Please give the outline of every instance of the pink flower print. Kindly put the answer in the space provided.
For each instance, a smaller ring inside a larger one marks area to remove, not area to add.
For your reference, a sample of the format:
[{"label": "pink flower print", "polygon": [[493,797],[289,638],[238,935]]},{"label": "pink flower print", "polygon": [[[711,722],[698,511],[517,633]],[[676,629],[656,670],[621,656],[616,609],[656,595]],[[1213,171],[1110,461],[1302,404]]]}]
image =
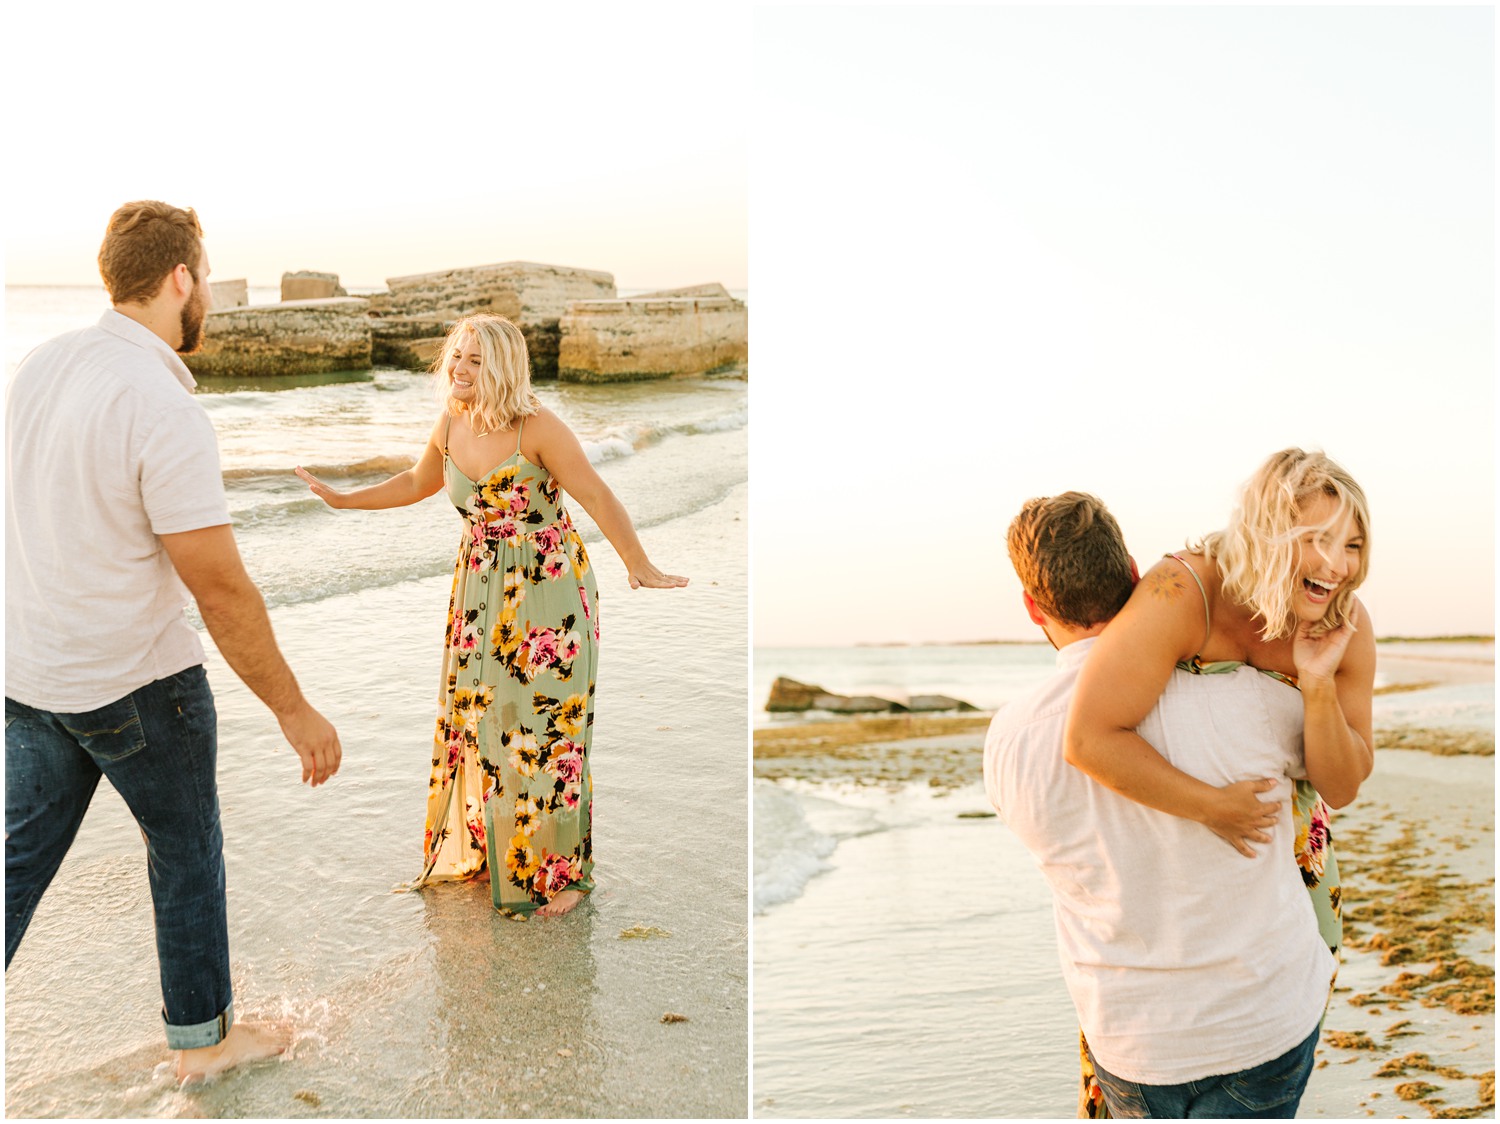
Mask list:
[{"label": "pink flower print", "polygon": [[468,815],[466,819],[466,825],[478,848],[483,849],[486,841],[483,812],[471,799],[467,804]]},{"label": "pink flower print", "polygon": [[549,898],[562,890],[577,877],[569,857],[559,854],[547,854],[533,877],[533,890]]},{"label": "pink flower print", "polygon": [[578,783],[566,784],[561,794],[561,798],[566,807],[570,809],[576,809],[580,803],[581,787]]},{"label": "pink flower print", "polygon": [[578,782],[582,776],[583,766],[583,756],[576,744],[569,741],[562,741],[555,747],[546,770],[567,784]]},{"label": "pink flower print", "polygon": [[529,491],[526,485],[518,484],[509,494],[506,498],[508,509],[513,514],[519,514],[525,511],[528,505]]},{"label": "pink flower print", "polygon": [[562,541],[563,531],[559,524],[553,523],[538,530],[532,534],[533,541],[539,554],[546,555],[556,552]]},{"label": "pink flower print", "polygon": [[533,677],[540,672],[559,663],[559,637],[556,631],[550,628],[530,630],[524,645],[525,664],[528,674]]},{"label": "pink flower print", "polygon": [[591,620],[592,616],[586,587],[580,585],[578,589],[582,611],[585,618]]},{"label": "pink flower print", "polygon": [[542,565],[542,569],[548,579],[554,580],[561,576],[567,569],[568,561],[566,553],[559,551],[547,556]]},{"label": "pink flower print", "polygon": [[482,636],[482,629],[476,620],[462,625],[456,632],[454,647],[461,651],[473,651],[479,646]]}]

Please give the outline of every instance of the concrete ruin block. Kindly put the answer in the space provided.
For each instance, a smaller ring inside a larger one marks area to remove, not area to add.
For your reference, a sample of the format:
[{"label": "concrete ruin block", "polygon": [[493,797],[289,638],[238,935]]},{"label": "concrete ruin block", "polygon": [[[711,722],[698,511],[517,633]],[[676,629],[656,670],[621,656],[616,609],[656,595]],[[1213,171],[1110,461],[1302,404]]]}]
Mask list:
[{"label": "concrete ruin block", "polygon": [[684,297],[716,297],[732,299],[731,294],[721,283],[713,282],[698,285],[634,294],[628,299],[639,300]]},{"label": "concrete ruin block", "polygon": [[280,298],[283,302],[344,297],[348,295],[341,285],[337,274],[313,271],[286,272],[282,275]]},{"label": "concrete ruin block", "polygon": [[310,374],[371,368],[371,328],[365,299],[345,297],[251,306],[209,312],[206,316],[203,345],[200,351],[183,359],[195,374],[214,376],[261,376]]},{"label": "concrete ruin block", "polygon": [[533,374],[540,377],[556,376],[560,336],[559,321],[573,301],[612,298],[617,294],[613,276],[606,272],[526,262],[509,262],[386,279],[389,291],[373,304],[376,315],[436,318],[450,323],[473,312],[493,312],[515,322],[526,338]]},{"label": "concrete ruin block", "polygon": [[745,303],[729,297],[710,296],[579,301],[573,304],[560,322],[559,378],[564,381],[593,382],[659,378],[677,374],[717,373],[744,368],[748,357],[748,315]]},{"label": "concrete ruin block", "polygon": [[248,306],[248,285],[246,279],[236,279],[223,281],[210,281],[209,286],[214,310]]}]

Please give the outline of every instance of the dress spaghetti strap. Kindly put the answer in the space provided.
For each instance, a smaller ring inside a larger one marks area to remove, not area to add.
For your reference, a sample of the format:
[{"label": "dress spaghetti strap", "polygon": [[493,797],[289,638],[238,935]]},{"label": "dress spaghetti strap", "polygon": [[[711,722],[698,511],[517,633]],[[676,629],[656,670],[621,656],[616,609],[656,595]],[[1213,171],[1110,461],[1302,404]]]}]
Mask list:
[{"label": "dress spaghetti strap", "polygon": [[442,451],[445,459],[448,459],[448,439],[451,428],[452,415],[450,411],[446,416],[444,434],[443,438]]},{"label": "dress spaghetti strap", "polygon": [[1203,600],[1205,611],[1205,637],[1200,647],[1199,653],[1194,655],[1193,660],[1195,664],[1201,663],[1201,649],[1207,645],[1211,635],[1211,614],[1206,590],[1201,580],[1194,569],[1179,554],[1169,553],[1163,557],[1171,558],[1183,565],[1199,588]]},{"label": "dress spaghetti strap", "polygon": [[517,444],[514,455],[521,453],[521,437],[525,419],[522,415],[517,422]]}]

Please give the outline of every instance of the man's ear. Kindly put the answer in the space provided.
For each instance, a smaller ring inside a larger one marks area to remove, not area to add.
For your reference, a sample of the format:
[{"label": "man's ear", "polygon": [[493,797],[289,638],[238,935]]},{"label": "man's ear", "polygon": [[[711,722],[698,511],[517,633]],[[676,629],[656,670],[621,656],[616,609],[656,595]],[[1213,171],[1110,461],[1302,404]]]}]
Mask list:
[{"label": "man's ear", "polygon": [[1028,593],[1023,590],[1023,602],[1030,618],[1034,624],[1045,627],[1047,619],[1038,606],[1034,598]]},{"label": "man's ear", "polygon": [[1133,557],[1128,555],[1130,566],[1130,574],[1132,585],[1138,584],[1140,577],[1136,561]]},{"label": "man's ear", "polygon": [[191,271],[186,264],[179,263],[168,276],[167,283],[178,297],[185,299],[190,296],[195,284]]}]

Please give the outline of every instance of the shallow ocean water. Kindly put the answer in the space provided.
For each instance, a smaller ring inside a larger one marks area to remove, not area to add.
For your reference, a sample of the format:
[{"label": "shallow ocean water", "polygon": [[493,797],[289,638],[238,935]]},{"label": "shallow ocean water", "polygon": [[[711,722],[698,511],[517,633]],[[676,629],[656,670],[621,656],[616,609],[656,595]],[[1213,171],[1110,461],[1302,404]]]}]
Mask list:
[{"label": "shallow ocean water", "polygon": [[[633,516],[655,563],[693,579],[685,591],[630,591],[620,562],[576,504],[571,506],[600,579],[602,636],[593,763],[598,891],[567,918],[516,923],[494,913],[486,885],[439,885],[414,894],[390,892],[418,870],[446,604],[461,521],[441,495],[395,512],[331,512],[309,497],[290,466],[317,466],[355,485],[410,464],[438,413],[421,375],[386,371],[289,389],[203,388],[203,400],[219,432],[227,489],[245,563],[266,594],[278,639],[306,694],[339,728],[345,756],[339,775],[316,791],[298,783],[300,772],[273,719],[210,648],[208,667],[220,711],[220,799],[226,843],[232,969],[237,1017],[288,1019],[297,1030],[291,1055],[182,1091],[155,1069],[165,1059],[144,846],[127,810],[105,783],[6,976],[6,1107],[8,1116],[743,1116],[748,1102],[747,692],[746,383],[696,379],[595,390],[542,385],[542,398],[568,420]],[[637,925],[671,935],[622,940]]]}]

